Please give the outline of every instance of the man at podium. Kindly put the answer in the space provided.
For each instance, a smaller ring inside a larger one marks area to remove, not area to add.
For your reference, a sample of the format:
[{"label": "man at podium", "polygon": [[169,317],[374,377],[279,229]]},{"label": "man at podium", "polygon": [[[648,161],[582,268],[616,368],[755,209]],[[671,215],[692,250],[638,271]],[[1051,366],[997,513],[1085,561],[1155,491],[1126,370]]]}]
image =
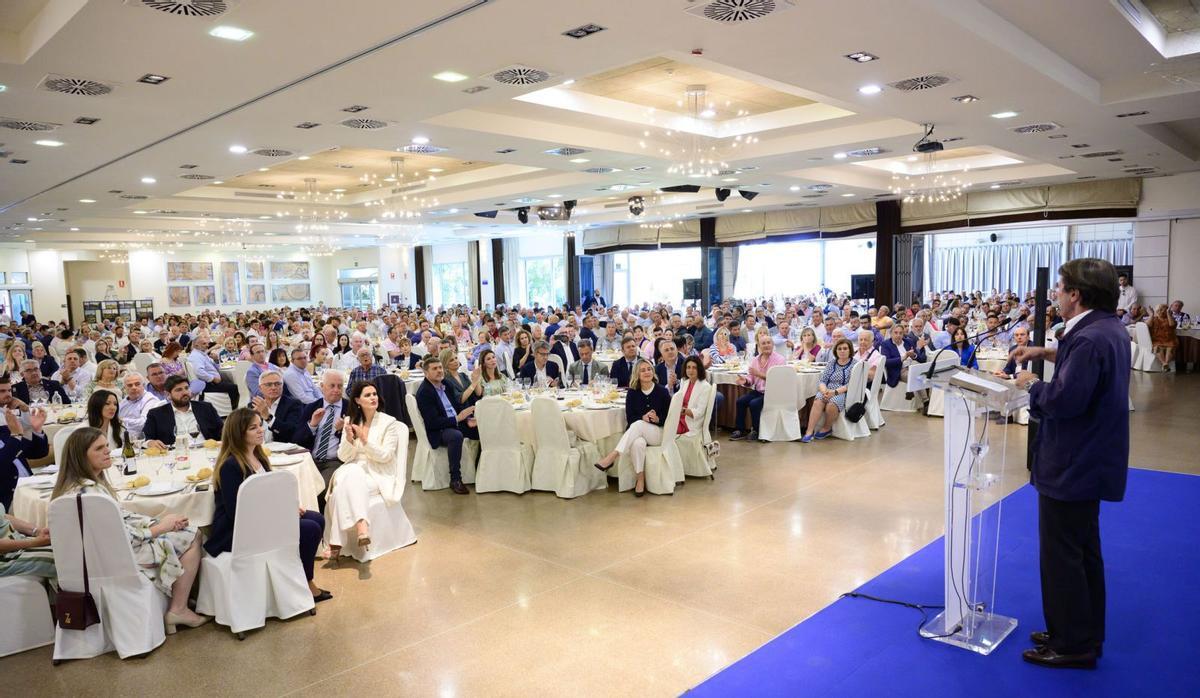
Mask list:
[{"label": "man at podium", "polygon": [[1045,384],[1028,370],[1017,374],[1017,386],[1030,389],[1030,414],[1039,419],[1030,478],[1039,495],[1039,533],[1041,588],[1046,631],[1031,634],[1035,648],[1024,652],[1025,661],[1048,667],[1095,668],[1105,637],[1105,582],[1099,530],[1100,500],[1122,501],[1128,472],[1129,436],[1128,395],[1131,356],[1128,334],[1115,314],[1119,295],[1116,269],[1108,261],[1092,258],[1071,260],[1060,267],[1056,304],[1066,323],[1058,348],[1018,347],[1011,356],[1017,363],[1039,358],[1055,362],[1054,378]]}]

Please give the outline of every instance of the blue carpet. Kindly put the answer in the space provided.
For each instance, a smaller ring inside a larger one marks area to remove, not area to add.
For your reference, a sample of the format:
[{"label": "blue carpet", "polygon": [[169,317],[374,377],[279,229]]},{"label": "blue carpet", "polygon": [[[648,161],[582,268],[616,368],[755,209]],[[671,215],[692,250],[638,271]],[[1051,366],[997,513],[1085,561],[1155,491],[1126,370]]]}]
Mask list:
[{"label": "blue carpet", "polygon": [[[925,696],[934,694],[976,697],[1052,696],[1121,697],[1200,696],[1200,601],[1195,584],[1200,578],[1200,477],[1131,469],[1126,501],[1102,504],[1101,527],[1108,597],[1107,642],[1098,670],[1051,670],[1023,663],[1019,653],[1030,647],[1028,633],[1044,629],[1039,591],[1036,493],[1028,484],[1004,500],[996,611],[1017,618],[1020,625],[989,657],[921,638],[915,633],[921,617],[916,610],[857,599],[841,599],[690,691],[688,696]],[[941,603],[943,542],[940,538],[858,589],[874,596],[925,603]]]}]

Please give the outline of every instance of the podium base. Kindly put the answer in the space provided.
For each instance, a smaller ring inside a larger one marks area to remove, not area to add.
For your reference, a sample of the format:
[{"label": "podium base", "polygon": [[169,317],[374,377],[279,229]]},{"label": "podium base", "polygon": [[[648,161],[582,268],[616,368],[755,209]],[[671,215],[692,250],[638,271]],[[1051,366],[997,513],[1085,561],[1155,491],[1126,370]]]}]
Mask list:
[{"label": "podium base", "polygon": [[1018,625],[1017,619],[984,612],[972,612],[963,616],[961,623],[946,627],[945,612],[939,614],[919,629],[922,637],[963,648],[984,655],[990,654]]}]

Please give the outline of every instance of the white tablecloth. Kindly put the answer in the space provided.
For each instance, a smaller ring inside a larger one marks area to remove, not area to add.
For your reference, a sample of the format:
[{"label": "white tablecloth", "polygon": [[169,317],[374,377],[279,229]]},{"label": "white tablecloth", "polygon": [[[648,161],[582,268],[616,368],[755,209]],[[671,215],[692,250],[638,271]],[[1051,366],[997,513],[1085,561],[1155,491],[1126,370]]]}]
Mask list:
[{"label": "white tablecloth", "polygon": [[1008,358],[1008,354],[1001,352],[981,352],[977,358],[978,363],[981,370],[992,372],[999,371],[1003,371],[1007,364]]},{"label": "white tablecloth", "polygon": [[[622,435],[626,427],[624,403],[601,410],[595,410],[579,407],[563,411],[567,429],[575,433],[579,439],[599,444],[609,437]],[[516,411],[516,422],[521,441],[536,448],[531,410],[527,408]]]},{"label": "white tablecloth", "polygon": [[[206,526],[211,523],[214,509],[212,490],[199,492],[185,479],[203,467],[211,467],[217,451],[196,449],[192,451],[190,460],[178,463],[173,474],[166,467],[167,457],[139,457],[138,462],[138,473],[147,475],[155,483],[161,482],[188,483],[187,487],[179,492],[167,495],[148,497],[134,495],[130,500],[128,491],[118,489],[118,498],[122,506],[133,512],[155,517],[170,513],[186,516],[192,526]],[[324,482],[310,454],[306,452],[301,457],[300,462],[292,465],[273,465],[272,470],[290,472],[296,476],[299,484],[299,505],[314,512],[318,509],[317,495],[324,487]],[[47,525],[47,514],[51,490],[25,486],[19,481],[13,499],[13,515],[41,527]],[[114,487],[120,488],[131,478],[119,474],[118,468],[114,467],[108,475]],[[176,457],[173,451],[169,457]]]},{"label": "white tablecloth", "polygon": [[[821,372],[811,371],[797,372],[797,394],[798,404],[802,406],[809,399],[816,395],[820,380]],[[708,375],[713,384],[737,384],[739,379],[747,377],[748,373],[744,368],[736,372],[709,368]]]}]

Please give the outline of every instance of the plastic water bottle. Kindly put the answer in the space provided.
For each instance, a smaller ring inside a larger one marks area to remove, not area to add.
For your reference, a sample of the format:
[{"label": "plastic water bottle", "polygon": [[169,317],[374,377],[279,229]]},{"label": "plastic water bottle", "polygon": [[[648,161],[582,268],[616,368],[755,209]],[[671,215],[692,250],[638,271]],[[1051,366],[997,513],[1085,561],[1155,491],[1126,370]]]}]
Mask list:
[{"label": "plastic water bottle", "polygon": [[62,405],[61,397],[59,392],[54,392],[54,393],[51,399],[52,404],[57,407]]}]

